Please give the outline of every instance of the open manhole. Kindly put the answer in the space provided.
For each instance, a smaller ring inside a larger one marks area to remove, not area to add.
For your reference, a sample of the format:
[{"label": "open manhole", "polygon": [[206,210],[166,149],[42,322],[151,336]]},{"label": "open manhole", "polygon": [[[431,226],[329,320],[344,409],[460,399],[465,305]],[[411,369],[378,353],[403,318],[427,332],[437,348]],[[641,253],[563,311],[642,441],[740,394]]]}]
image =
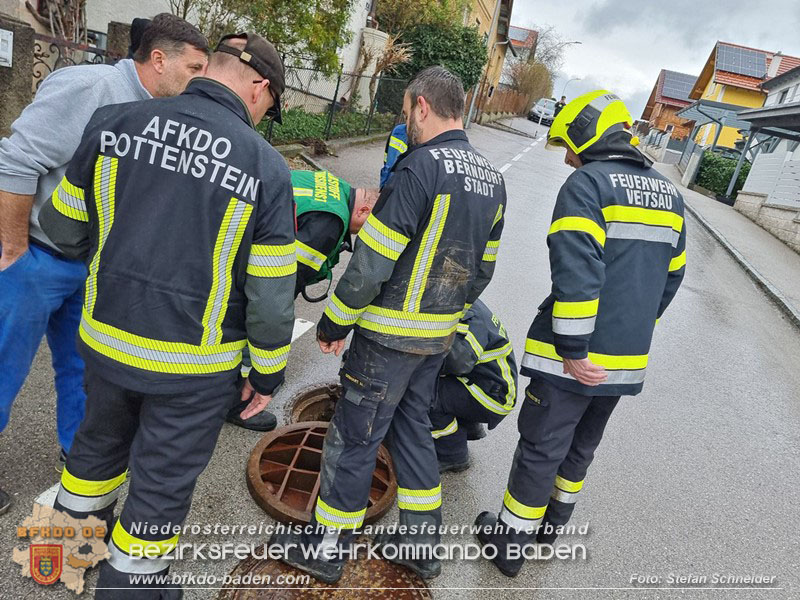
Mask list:
[{"label": "open manhole", "polygon": [[336,402],[341,396],[343,387],[336,381],[317,384],[303,388],[287,402],[287,419],[289,423],[297,423],[313,421],[324,421],[328,422],[332,419]]},{"label": "open manhole", "polygon": [[[323,443],[329,424],[325,422],[317,421],[293,424],[276,429],[262,437],[251,453],[248,461],[246,475],[248,487],[253,498],[266,512],[279,521],[298,523],[309,523],[320,483],[320,467]],[[364,523],[370,524],[386,514],[393,504],[397,490],[396,478],[389,453],[384,447],[380,446],[373,475]]]},{"label": "open manhole", "polygon": [[[302,576],[306,574],[278,561],[249,557],[237,565],[230,573],[230,581],[247,583],[236,583],[227,589],[222,588],[217,600],[304,600],[308,598],[321,600],[340,599],[383,598],[397,600],[431,600],[433,596],[425,581],[409,569],[381,559],[361,557],[357,560],[350,560],[346,565],[341,579],[336,585],[327,585],[310,577],[310,582],[281,584],[273,589],[266,588],[263,584],[248,583],[252,581],[290,581],[286,576]],[[263,548],[256,552],[261,555],[265,554]]]}]

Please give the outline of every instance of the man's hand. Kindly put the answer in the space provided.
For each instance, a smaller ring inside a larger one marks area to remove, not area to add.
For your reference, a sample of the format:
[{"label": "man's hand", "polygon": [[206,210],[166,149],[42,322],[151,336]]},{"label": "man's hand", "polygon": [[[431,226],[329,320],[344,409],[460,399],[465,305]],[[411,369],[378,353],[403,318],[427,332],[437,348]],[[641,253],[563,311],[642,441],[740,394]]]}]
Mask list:
[{"label": "man's hand", "polygon": [[344,349],[345,343],[345,339],[343,339],[332,341],[325,341],[318,338],[318,341],[321,351],[326,354],[333,352],[337,358],[340,355]]},{"label": "man's hand", "polygon": [[579,382],[585,385],[592,386],[596,386],[607,381],[607,374],[604,368],[591,362],[588,358],[578,359],[571,359],[563,358],[563,372],[571,375]]},{"label": "man's hand", "polygon": [[259,413],[265,409],[272,399],[272,395],[263,395],[256,392],[249,381],[245,380],[241,396],[241,402],[249,401],[249,405],[240,413],[240,419],[245,420]]},{"label": "man's hand", "polygon": [[0,246],[2,246],[2,253],[0,257],[0,271],[4,270],[10,266],[28,250],[28,236],[29,220],[33,203],[34,197],[30,195],[21,195],[0,191]]}]

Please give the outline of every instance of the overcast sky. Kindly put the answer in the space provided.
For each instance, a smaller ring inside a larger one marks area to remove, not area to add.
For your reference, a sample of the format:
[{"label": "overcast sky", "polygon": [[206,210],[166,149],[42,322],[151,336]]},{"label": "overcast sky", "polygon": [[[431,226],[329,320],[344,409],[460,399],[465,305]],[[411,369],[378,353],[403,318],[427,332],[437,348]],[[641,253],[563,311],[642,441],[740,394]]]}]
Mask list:
[{"label": "overcast sky", "polygon": [[566,91],[568,99],[592,90],[605,88],[615,92],[626,101],[634,119],[639,118],[661,68],[698,75],[717,40],[726,41],[800,57],[800,0],[515,0],[511,20],[514,26],[529,27],[552,25],[564,41],[578,40],[582,44],[565,46],[563,68],[554,85],[553,95],[559,98],[568,79],[579,76],[583,80],[570,82]]}]

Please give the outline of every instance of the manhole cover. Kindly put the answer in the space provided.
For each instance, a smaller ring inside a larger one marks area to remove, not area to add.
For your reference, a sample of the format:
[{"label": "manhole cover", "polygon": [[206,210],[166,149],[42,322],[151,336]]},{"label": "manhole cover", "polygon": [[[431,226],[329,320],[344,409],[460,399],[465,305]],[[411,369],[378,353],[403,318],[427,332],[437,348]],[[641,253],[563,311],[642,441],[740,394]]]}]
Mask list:
[{"label": "manhole cover", "polygon": [[[253,584],[237,586],[238,589],[222,589],[217,600],[298,600],[310,598],[314,599],[359,600],[367,597],[372,599],[415,600],[430,600],[434,597],[425,582],[409,569],[384,560],[362,558],[348,561],[341,579],[335,586],[328,585],[311,578],[309,583],[295,584],[283,584],[272,589],[267,586]],[[237,565],[230,573],[231,581],[276,580],[280,576],[302,576],[306,574],[278,561],[257,559],[250,557]],[[263,555],[265,551],[261,549],[257,552]]]},{"label": "manhole cover", "polygon": [[[251,453],[248,461],[246,475],[248,487],[252,496],[262,509],[280,522],[309,523],[320,483],[319,478],[322,449],[329,423],[318,421],[294,424],[279,428],[263,436]],[[396,478],[388,451],[382,445],[379,450],[371,487],[365,519],[366,524],[374,522],[388,512],[394,501],[397,490]]]},{"label": "manhole cover", "polygon": [[341,397],[342,387],[338,382],[334,381],[312,385],[302,389],[287,402],[287,419],[289,423],[298,423],[312,421],[323,421],[328,422],[332,419],[336,401]]}]

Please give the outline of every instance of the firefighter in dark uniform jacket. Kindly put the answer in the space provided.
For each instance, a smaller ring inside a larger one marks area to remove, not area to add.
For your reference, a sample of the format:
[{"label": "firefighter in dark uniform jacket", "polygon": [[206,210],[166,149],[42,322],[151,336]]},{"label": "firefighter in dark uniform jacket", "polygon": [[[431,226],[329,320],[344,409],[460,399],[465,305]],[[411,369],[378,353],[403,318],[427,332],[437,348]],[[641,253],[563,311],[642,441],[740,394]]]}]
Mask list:
[{"label": "firefighter in dark uniform jacket", "polygon": [[131,574],[165,574],[190,504],[195,481],[211,457],[237,379],[243,348],[247,345],[254,366],[242,393],[252,399],[250,411],[260,411],[282,381],[293,328],[293,295],[296,269],[291,181],[285,161],[253,128],[268,111],[278,117],[279,98],[284,86],[283,64],[273,46],[254,33],[224,37],[210,61],[207,78],[194,79],[179,97],[102,108],[94,114],[63,180],[42,212],[42,226],[65,254],[85,259],[90,267],[79,337],[86,364],[87,409],[64,468],[55,508],[80,518],[95,514],[112,524],[114,507],[129,469],[132,479],[122,512],[111,530],[108,561],[101,566],[97,597],[180,598],[180,589],[119,589],[135,587]]},{"label": "firefighter in dark uniform jacket", "polygon": [[[332,270],[338,262],[342,251],[351,249],[350,236],[358,233],[369,215],[377,200],[379,189],[351,187],[346,181],[326,171],[295,170],[291,172],[297,226],[296,239],[297,274],[294,297],[302,293],[307,300],[314,302],[324,300],[328,293],[313,299],[305,293],[306,286],[332,279]],[[277,427],[277,417],[267,409],[243,421],[240,415],[249,402],[238,402],[230,410],[226,418],[228,422],[254,431],[269,431]]]},{"label": "firefighter in dark uniform jacket", "polygon": [[459,323],[453,344],[446,358],[439,378],[437,395],[430,416],[440,472],[458,472],[470,466],[467,441],[480,439],[485,436],[484,423],[492,430],[513,410],[516,400],[517,367],[512,347],[505,327],[481,300],[476,300]]},{"label": "firefighter in dark uniform jacket", "polygon": [[[317,335],[322,351],[340,353],[350,330],[356,330],[340,372],[344,393],[336,407],[323,450],[320,490],[311,524],[323,526],[312,534],[275,536],[271,542],[287,549],[285,561],[331,583],[341,576],[344,554],[335,552],[363,522],[375,460],[381,442],[387,438],[397,476],[400,520],[407,534],[379,543],[424,545],[439,543],[438,528],[441,522],[441,486],[428,414],[441,366],[462,316],[492,278],[503,222],[506,200],[503,177],[471,147],[461,126],[465,92],[459,79],[442,67],[431,67],[418,74],[405,92],[404,107],[411,141],[416,147],[395,165],[393,177],[382,191],[378,203],[359,234],[352,257],[318,325]],[[441,566],[436,558],[395,556],[426,579],[438,575]],[[295,545],[317,547],[325,558],[306,557]]]},{"label": "firefighter in dark uniform jacket", "polygon": [[584,484],[585,477],[608,420],[621,395],[636,395],[642,390],[654,326],[672,300],[684,276],[686,256],[683,199],[674,184],[657,172],[637,149],[628,129],[633,122],[622,100],[607,91],[596,91],[574,99],[557,115],[548,135],[548,147],[566,148],[566,162],[577,169],[566,181],[558,195],[548,236],[553,292],[542,304],[529,332],[521,372],[530,378],[518,421],[519,439],[499,517],[487,512],[479,514],[475,524],[494,527],[499,519],[500,532],[479,534],[480,542],[495,544],[500,552],[493,562],[509,577],[518,573],[525,559],[509,556],[508,544],[554,543],[560,526],[567,524]]}]

